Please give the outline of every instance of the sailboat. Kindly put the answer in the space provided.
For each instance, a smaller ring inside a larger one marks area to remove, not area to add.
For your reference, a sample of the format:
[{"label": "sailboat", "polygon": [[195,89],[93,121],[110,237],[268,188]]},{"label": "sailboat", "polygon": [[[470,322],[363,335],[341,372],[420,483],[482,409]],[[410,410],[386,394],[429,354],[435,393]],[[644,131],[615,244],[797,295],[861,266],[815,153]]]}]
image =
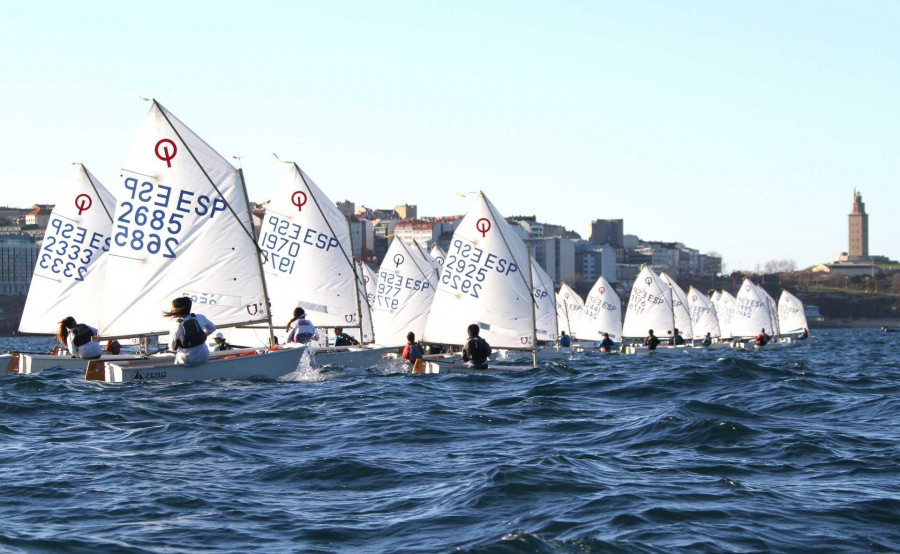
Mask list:
[{"label": "sailboat", "polygon": [[[623,339],[641,340],[648,336],[649,330],[653,330],[655,335],[662,341],[658,349],[666,348],[665,341],[673,336],[675,327],[672,303],[672,288],[665,282],[648,266],[644,266],[635,281],[633,285],[625,315],[623,327]],[[623,345],[623,353],[636,353],[648,349],[633,345]]]},{"label": "sailboat", "polygon": [[[354,333],[361,341],[361,345],[334,347],[325,343],[313,347],[313,364],[318,366],[330,364],[357,367],[367,367],[378,360],[386,350],[372,345],[373,336],[366,337],[366,327],[371,334],[371,319],[360,267],[353,258],[349,223],[345,216],[306,173],[296,163],[292,162],[281,186],[268,204],[262,223],[259,242],[274,320],[287,325],[295,308],[301,307],[323,336],[325,329],[341,327]],[[295,346],[286,343],[287,333],[283,327],[278,331],[279,343],[287,347]]]},{"label": "sailboat", "polygon": [[435,243],[432,247],[429,253],[442,268],[447,256],[445,252]]},{"label": "sailboat", "polygon": [[808,324],[803,303],[795,296],[786,290],[783,290],[778,303],[778,318],[782,335],[796,335],[808,330]]},{"label": "sailboat", "polygon": [[583,314],[579,320],[576,329],[576,335],[580,341],[602,341],[604,332],[608,334],[611,339],[616,342],[621,342],[623,333],[622,320],[621,300],[609,282],[601,275],[597,280],[585,300]]},{"label": "sailboat", "polygon": [[417,241],[413,239],[413,244],[418,251],[420,257],[426,260],[430,266],[434,269],[435,281],[439,278],[440,272],[442,268],[442,264],[435,259],[428,250],[427,250]]},{"label": "sailboat", "polygon": [[432,341],[426,330],[426,324],[437,284],[437,273],[432,262],[425,258],[421,249],[416,245],[407,245],[403,240],[394,237],[380,267],[377,283],[377,288],[373,304],[373,321],[376,335],[381,344],[397,347],[407,344],[407,332],[413,332],[419,341]]},{"label": "sailboat", "polygon": [[778,317],[778,308],[777,303],[774,299],[762,286],[758,286],[758,288],[765,297],[770,318],[772,322],[772,330],[771,334],[774,342],[777,342],[781,334],[779,318]]},{"label": "sailboat", "polygon": [[359,340],[364,344],[371,344],[375,342],[374,328],[371,311],[371,306],[368,295],[367,283],[369,278],[367,272],[368,266],[361,261],[357,261],[357,285],[361,308],[361,327]]},{"label": "sailboat", "polygon": [[564,331],[575,340],[580,337],[575,333],[580,319],[583,316],[585,304],[581,297],[564,281],[556,295],[556,304],[558,325],[559,331]]},{"label": "sailboat", "polygon": [[[95,326],[100,323],[100,303],[96,301],[107,291],[104,286],[107,258],[113,227],[112,212],[116,205],[112,195],[83,164],[73,164],[75,173],[72,185],[66,189],[52,211],[38,257],[19,327],[19,333],[30,334],[55,335],[60,321],[70,315],[80,322]],[[10,358],[6,373],[35,373],[51,367],[85,370],[89,361],[74,357],[63,349],[60,355],[41,353],[18,353]],[[105,355],[103,359],[129,359],[135,355]]]},{"label": "sailboat", "polygon": [[[117,202],[114,217],[115,225],[108,255],[105,292],[102,303],[100,332],[102,336],[122,338],[167,333],[171,323],[160,316],[177,296],[191,297],[194,311],[205,315],[220,328],[270,321],[268,297],[242,174],[176,117],[154,100],[136,139],[126,157],[115,195]],[[208,362],[194,368],[176,365],[172,356],[118,363],[97,361],[89,364],[86,379],[116,382],[139,380],[177,381],[216,378],[280,377],[295,370],[304,349],[271,351],[226,351],[213,353]]]},{"label": "sailboat", "polygon": [[718,339],[722,336],[715,308],[709,298],[704,294],[691,286],[687,294],[688,305],[690,314],[694,340],[702,340],[708,333],[712,339]]},{"label": "sailboat", "polygon": [[675,327],[685,341],[690,341],[694,338],[694,334],[692,330],[692,320],[688,305],[688,300],[686,294],[670,276],[662,271],[659,276],[672,290],[672,303],[674,322]]},{"label": "sailboat", "polygon": [[749,279],[745,278],[742,283],[741,288],[736,298],[736,306],[730,324],[730,330],[733,337],[736,341],[746,341],[752,339],[758,335],[762,329],[771,334],[774,330],[770,309],[765,293]]},{"label": "sailboat", "polygon": [[[531,257],[524,243],[483,193],[479,194],[454,233],[427,321],[425,336],[430,342],[461,346],[466,340],[466,327],[474,323],[480,327],[480,334],[495,350],[503,348],[532,351],[532,367],[536,365],[537,351],[535,281],[530,267]],[[429,371],[445,371],[449,369],[428,361]],[[499,366],[491,365],[492,369],[523,369],[524,366]],[[461,367],[457,366],[448,370],[466,371]]]},{"label": "sailboat", "polygon": [[554,283],[552,279],[533,257],[530,257],[532,272],[533,294],[535,301],[535,317],[536,337],[539,342],[546,342],[555,344],[558,338],[558,329],[557,312]]},{"label": "sailboat", "polygon": [[720,292],[719,302],[716,306],[717,318],[719,322],[721,334],[721,339],[730,341],[734,338],[731,330],[732,322],[736,308],[736,299],[728,292],[724,290]]}]

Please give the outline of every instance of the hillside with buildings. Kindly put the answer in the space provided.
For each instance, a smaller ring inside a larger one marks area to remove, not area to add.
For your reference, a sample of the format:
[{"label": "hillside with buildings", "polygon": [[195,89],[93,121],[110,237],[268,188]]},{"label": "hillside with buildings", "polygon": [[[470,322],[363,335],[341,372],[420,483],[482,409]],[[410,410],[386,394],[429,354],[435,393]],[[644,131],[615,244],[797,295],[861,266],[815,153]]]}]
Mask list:
[{"label": "hillside with buildings", "polygon": [[[610,282],[623,299],[627,299],[634,279],[644,264],[669,274],[685,289],[692,285],[700,290],[721,289],[736,290],[744,276],[750,276],[776,296],[783,285],[809,304],[819,306],[827,319],[896,318],[900,313],[900,265],[882,256],[870,255],[868,248],[868,215],[860,193],[855,190],[849,221],[849,249],[831,261],[798,272],[790,260],[772,262],[756,272],[723,274],[723,259],[714,252],[705,252],[677,241],[644,240],[635,234],[626,234],[623,219],[599,219],[589,222],[585,236],[556,223],[539,221],[537,215],[515,215],[506,219],[529,247],[534,258],[554,280],[557,288],[565,281],[584,297],[601,274]],[[375,209],[346,200],[335,204],[349,220],[354,256],[377,269],[394,239],[431,249],[435,244],[446,252],[463,214],[420,217],[415,204]],[[16,329],[45,231],[53,205],[35,205],[29,208],[0,207],[0,332],[11,333]],[[257,228],[261,225],[267,203],[252,203],[252,211]]]}]

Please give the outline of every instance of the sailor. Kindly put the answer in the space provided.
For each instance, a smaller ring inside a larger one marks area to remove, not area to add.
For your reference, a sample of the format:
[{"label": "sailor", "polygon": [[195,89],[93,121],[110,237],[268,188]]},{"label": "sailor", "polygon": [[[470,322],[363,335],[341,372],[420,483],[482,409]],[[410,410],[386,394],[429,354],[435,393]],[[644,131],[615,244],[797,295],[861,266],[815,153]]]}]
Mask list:
[{"label": "sailor", "polygon": [[608,333],[604,332],[602,336],[604,336],[600,344],[600,347],[603,352],[610,352],[613,346],[613,342]]},{"label": "sailor", "polygon": [[468,338],[462,350],[462,361],[465,362],[467,367],[477,369],[487,369],[489,356],[491,355],[491,349],[488,343],[484,339],[479,336],[480,330],[478,324],[470,324],[467,329]]},{"label": "sailor", "polygon": [[561,331],[561,335],[558,340],[558,347],[571,347],[571,337],[567,335],[565,331]]},{"label": "sailor", "polygon": [[671,340],[671,344],[676,345],[684,345],[684,340],[679,331],[677,327],[674,330],[674,335]]},{"label": "sailor", "polygon": [[214,337],[214,342],[215,340],[216,345],[213,350],[216,351],[220,351],[229,350],[233,347],[225,340],[224,336],[221,332],[217,332]]},{"label": "sailor", "polygon": [[175,363],[187,366],[195,366],[205,363],[209,358],[210,353],[206,341],[207,337],[217,330],[215,325],[201,314],[191,313],[192,302],[190,298],[184,297],[179,297],[172,300],[172,309],[162,314],[175,320],[170,329],[170,338],[169,349],[175,352]]},{"label": "sailor", "polygon": [[646,345],[649,350],[655,350],[660,342],[659,338],[653,334],[655,333],[651,328],[648,332],[648,336],[644,340],[644,345]]},{"label": "sailor", "polygon": [[318,341],[320,338],[315,326],[306,317],[305,310],[301,307],[296,307],[293,312],[292,318],[285,328],[288,333],[287,342],[300,343],[306,344],[314,340]]},{"label": "sailor", "polygon": [[765,328],[762,328],[760,333],[756,336],[755,343],[759,346],[763,346],[769,342],[770,336],[766,333]]},{"label": "sailor", "polygon": [[402,351],[401,357],[411,363],[416,363],[414,361],[423,357],[423,351],[421,345],[418,344],[415,339],[415,334],[412,332],[408,332],[407,337],[408,343]]},{"label": "sailor", "polygon": [[707,332],[704,338],[702,339],[701,344],[705,347],[709,347],[712,343],[711,333]]},{"label": "sailor", "polygon": [[807,328],[804,328],[802,332],[798,337],[798,340],[805,340],[809,337],[809,333]]},{"label": "sailor", "polygon": [[343,327],[335,327],[335,335],[333,343],[334,347],[345,346],[358,345],[359,343],[356,339],[349,335],[343,332]]},{"label": "sailor", "polygon": [[98,329],[85,324],[78,324],[72,316],[69,316],[59,322],[59,326],[57,337],[60,343],[68,349],[72,356],[84,359],[95,359],[100,357],[103,353],[103,349],[99,343],[91,339],[98,334]]}]

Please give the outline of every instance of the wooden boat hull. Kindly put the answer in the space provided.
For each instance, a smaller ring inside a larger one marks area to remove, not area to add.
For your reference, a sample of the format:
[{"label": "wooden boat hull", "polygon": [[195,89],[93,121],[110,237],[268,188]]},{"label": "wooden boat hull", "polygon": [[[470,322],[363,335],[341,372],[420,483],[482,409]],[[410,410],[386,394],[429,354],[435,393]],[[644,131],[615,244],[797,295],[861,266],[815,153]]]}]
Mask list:
[{"label": "wooden boat hull", "polygon": [[108,362],[89,367],[84,379],[111,382],[154,381],[161,382],[174,382],[219,379],[248,379],[253,378],[276,379],[295,371],[306,348],[299,347],[259,353],[254,350],[221,352],[202,365],[191,367],[174,364],[171,359],[164,360],[151,358],[139,361],[115,363]]}]

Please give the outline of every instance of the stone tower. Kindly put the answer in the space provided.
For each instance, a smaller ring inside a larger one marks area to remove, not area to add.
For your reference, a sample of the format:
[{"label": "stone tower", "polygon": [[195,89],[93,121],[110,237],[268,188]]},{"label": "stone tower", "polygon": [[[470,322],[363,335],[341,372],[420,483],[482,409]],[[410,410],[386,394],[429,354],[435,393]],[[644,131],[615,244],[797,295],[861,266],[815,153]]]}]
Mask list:
[{"label": "stone tower", "polygon": [[865,213],[865,206],[862,200],[861,193],[854,189],[854,198],[851,212],[849,215],[849,255],[850,259],[867,257],[869,255],[868,248],[868,214]]}]

